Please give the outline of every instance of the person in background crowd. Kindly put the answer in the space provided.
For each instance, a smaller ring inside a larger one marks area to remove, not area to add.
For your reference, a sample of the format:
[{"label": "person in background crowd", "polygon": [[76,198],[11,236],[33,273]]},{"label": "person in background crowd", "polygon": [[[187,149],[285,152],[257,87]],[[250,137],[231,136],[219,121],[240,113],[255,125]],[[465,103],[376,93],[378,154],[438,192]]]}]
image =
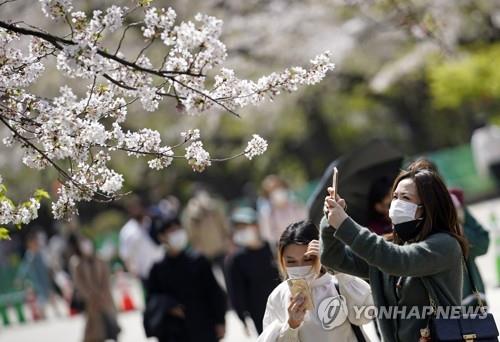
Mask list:
[{"label": "person in background crowd", "polygon": [[269,242],[274,251],[282,233],[289,224],[307,218],[307,211],[305,207],[293,199],[289,190],[288,184],[283,179],[276,175],[269,175],[262,181],[262,190],[263,198],[260,202],[258,209],[259,215],[259,224],[263,239]]},{"label": "person in background crowd", "polygon": [[389,215],[389,208],[391,203],[392,197],[391,189],[392,185],[392,180],[386,176],[375,181],[372,185],[370,189],[368,201],[368,223],[367,227],[373,232],[379,235],[382,235],[392,233],[392,224]]},{"label": "person in background crowd", "polygon": [[[466,237],[469,242],[469,255],[466,261],[467,268],[471,275],[482,302],[485,305],[487,305],[485,293],[485,286],[478,268],[475,261],[476,257],[486,254],[488,250],[490,240],[489,237],[489,232],[478,222],[476,220],[465,206],[463,190],[458,189],[449,189],[450,193],[454,203],[459,221],[463,228]],[[464,277],[462,306],[476,306],[479,304],[476,296],[473,292],[473,284],[470,283],[469,277]]]},{"label": "person in background crowd", "polygon": [[496,125],[489,125],[483,122],[474,131],[471,138],[471,144],[475,165],[479,175],[484,176],[490,176],[494,178],[497,183],[497,186],[500,187],[500,126]]},{"label": "person in background crowd", "polygon": [[192,248],[206,257],[212,262],[214,262],[222,268],[224,259],[229,245],[229,227],[224,210],[223,204],[206,190],[199,190],[188,202],[183,213],[182,222],[189,236]]},{"label": "person in background crowd", "polygon": [[78,241],[80,247],[76,250],[76,254],[71,260],[71,265],[75,288],[83,300],[85,311],[86,322],[83,341],[86,342],[103,342],[109,340],[117,341],[118,335],[121,330],[117,321],[117,313],[111,292],[110,273],[107,263],[96,256],[93,243],[89,238],[80,238]]},{"label": "person in background crowd", "polygon": [[[475,258],[487,253],[490,241],[489,233],[472,215],[465,205],[464,194],[462,190],[458,189],[448,189],[457,212],[458,221],[463,230],[469,246],[469,254],[466,260],[466,266],[472,277],[479,293],[482,302],[486,306],[485,286],[478,268],[475,262]],[[477,297],[473,292],[473,284],[470,283],[469,277],[464,277],[463,282],[463,290],[462,305],[475,307],[479,304]],[[430,161],[423,158],[419,158],[407,167],[410,170],[426,169],[439,173],[437,166]]]},{"label": "person in background crowd", "polygon": [[168,217],[172,215],[179,215],[180,206],[180,202],[178,198],[172,195],[169,195],[158,201],[158,203],[151,208],[152,216],[157,217]]},{"label": "person in background crowd", "polygon": [[[273,290],[268,299],[263,323],[264,331],[259,337],[258,342],[278,342],[293,341],[310,342],[345,341],[365,341],[365,336],[359,326],[371,322],[362,311],[357,314],[353,307],[369,306],[373,305],[370,287],[365,281],[355,277],[339,273],[332,275],[320,264],[319,255],[319,233],[317,228],[311,221],[299,221],[288,226],[282,234],[279,242],[278,261],[284,281]],[[296,280],[305,280],[309,288],[292,295],[289,282]],[[307,308],[306,301],[307,296],[312,300],[313,308]],[[334,310],[338,315],[331,315]],[[331,300],[340,297],[338,301]]]},{"label": "person in background crowd", "polygon": [[41,252],[40,243],[39,231],[35,229],[30,231],[27,235],[26,240],[26,251],[18,271],[16,278],[18,283],[28,282],[28,286],[32,288],[36,297],[37,311],[35,319],[44,319],[46,315],[45,308],[54,295],[54,291],[51,278],[50,270]]},{"label": "person in background crowd", "polygon": [[73,269],[75,261],[76,260],[81,257],[80,240],[80,236],[77,232],[73,231],[68,234],[67,238],[65,255],[68,259],[67,264],[67,268],[69,276],[70,276],[71,288],[69,303],[70,313],[71,316],[80,313],[84,312],[85,306],[82,296],[76,288],[74,282],[74,269]]},{"label": "person in background crowd", "polygon": [[[47,246],[47,264],[53,276],[55,291],[70,305],[73,288],[70,275],[63,267],[63,254],[66,247],[66,241],[61,233],[55,233],[49,240]],[[57,315],[61,315],[57,309]],[[57,304],[52,306],[57,308]]]},{"label": "person in background crowd", "polygon": [[225,294],[215,279],[210,263],[207,258],[188,247],[188,236],[177,217],[158,219],[154,224],[158,238],[163,244],[167,252],[163,259],[153,265],[146,284],[146,307],[144,315],[144,326],[147,337],[153,336],[158,338],[160,342],[180,342],[217,341],[225,336],[225,314],[227,306],[227,302]]},{"label": "person in background crowd", "polygon": [[132,197],[127,204],[127,208],[130,218],[128,222],[122,227],[119,236],[119,255],[124,262],[128,271],[140,278],[143,284],[147,278],[152,265],[163,257],[164,253],[162,247],[156,244],[150,236],[149,232],[151,225],[151,221],[146,214],[145,206],[138,197]]},{"label": "person in background crowd", "polygon": [[243,207],[235,210],[230,217],[233,229],[233,241],[238,248],[226,258],[225,268],[229,295],[234,309],[245,326],[247,332],[246,317],[250,316],[259,335],[262,331],[262,322],[268,296],[279,283],[279,273],[269,244],[261,239],[257,222],[257,213],[253,208]]},{"label": "person in background crowd", "polygon": [[147,210],[152,223],[150,225],[149,234],[151,238],[157,245],[161,245],[161,242],[157,238],[155,230],[153,226],[153,222],[156,220],[173,216],[179,216],[180,212],[180,201],[176,196],[170,195],[161,199]]}]

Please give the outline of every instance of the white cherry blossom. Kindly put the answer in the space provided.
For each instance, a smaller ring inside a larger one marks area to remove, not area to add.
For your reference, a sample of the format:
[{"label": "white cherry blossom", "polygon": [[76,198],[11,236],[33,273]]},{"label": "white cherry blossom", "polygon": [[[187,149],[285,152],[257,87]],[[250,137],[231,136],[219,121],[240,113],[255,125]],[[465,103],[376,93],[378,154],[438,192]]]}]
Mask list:
[{"label": "white cherry blossom", "polygon": [[[98,199],[108,201],[120,197],[125,179],[109,164],[114,154],[122,153],[135,158],[145,158],[149,167],[155,170],[166,169],[177,158],[185,159],[194,171],[201,172],[215,162],[231,158],[214,159],[204,146],[199,129],[190,129],[181,133],[179,141],[165,142],[157,127],[128,130],[128,107],[137,101],[146,113],[156,111],[163,101],[172,101],[179,111],[200,115],[211,108],[236,114],[237,109],[274,99],[279,93],[297,91],[300,86],[312,85],[322,80],[334,67],[329,53],[325,52],[311,60],[309,66],[293,67],[261,77],[254,81],[239,78],[236,72],[224,66],[227,56],[226,46],[221,40],[223,21],[205,14],[197,14],[192,21],[178,21],[176,12],[171,8],[164,9],[150,6],[148,1],[140,1],[134,12],[142,12],[142,19],[135,25],[130,25],[129,8],[113,5],[105,9],[83,12],[80,3],[67,0],[39,0],[43,12],[47,18],[71,25],[66,36],[60,36],[16,22],[16,17],[9,22],[0,21],[0,122],[10,133],[2,140],[5,146],[22,150],[21,162],[34,170],[55,169],[61,182],[52,204],[54,218],[66,218],[76,213],[79,202]],[[7,196],[0,176],[0,224],[25,224],[36,218],[42,195],[35,195],[23,203],[15,204]],[[80,87],[74,89],[63,81],[56,96],[47,98],[35,92],[37,81],[47,68],[55,66],[63,76],[72,79],[71,84],[79,83]],[[121,43],[128,30],[138,30],[145,39],[145,45],[136,59],[123,52]],[[254,134],[247,146],[238,156],[244,156],[250,160],[266,151],[268,142]],[[155,38],[163,44],[164,55],[160,62],[148,49]],[[0,6],[8,6],[8,2],[3,2]]]}]

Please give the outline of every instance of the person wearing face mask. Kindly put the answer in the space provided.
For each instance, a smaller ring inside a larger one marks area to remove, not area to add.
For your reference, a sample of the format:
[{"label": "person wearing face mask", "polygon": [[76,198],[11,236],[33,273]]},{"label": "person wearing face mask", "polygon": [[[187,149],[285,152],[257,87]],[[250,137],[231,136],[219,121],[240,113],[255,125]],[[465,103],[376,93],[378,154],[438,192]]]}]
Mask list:
[{"label": "person wearing face mask", "polygon": [[[474,217],[465,205],[464,200],[464,194],[462,190],[456,188],[448,189],[456,210],[458,221],[463,230],[465,236],[469,244],[469,253],[466,262],[467,269],[474,281],[473,285],[469,277],[464,277],[462,297],[462,305],[468,307],[475,307],[479,305],[479,301],[473,290],[474,285],[479,293],[483,304],[487,306],[484,283],[482,279],[481,274],[475,260],[478,257],[487,253],[490,240],[489,233]],[[419,158],[408,166],[409,170],[427,169],[439,174],[439,170],[435,164],[429,160],[424,158]]]},{"label": "person wearing face mask", "polygon": [[[366,307],[373,304],[370,287],[366,282],[358,278],[345,274],[338,273],[334,275],[327,272],[325,268],[321,266],[319,258],[319,233],[317,228],[311,221],[299,221],[288,226],[280,238],[278,250],[278,261],[284,281],[273,290],[268,299],[263,323],[264,331],[259,337],[258,342],[273,342],[296,341],[304,342],[343,341],[367,341],[366,337],[359,326],[370,322],[366,315],[356,314],[354,307]],[[294,280],[307,282],[309,289],[292,294],[289,282]],[[311,300],[312,308],[306,305],[307,297]]]},{"label": "person wearing face mask", "polygon": [[226,258],[225,268],[228,291],[232,306],[248,332],[246,324],[246,317],[250,316],[259,335],[262,331],[262,320],[264,316],[267,298],[272,291],[279,283],[279,273],[269,244],[261,239],[257,222],[257,212],[249,206],[235,209],[231,216],[231,220],[233,231],[233,241],[236,246],[236,250]]},{"label": "person wearing face mask", "polygon": [[304,220],[307,216],[307,211],[304,205],[295,200],[292,196],[287,183],[280,177],[276,175],[269,175],[262,181],[262,191],[263,197],[258,201],[259,225],[263,239],[269,242],[274,250],[284,229],[290,224],[299,220]]},{"label": "person wearing face mask", "polygon": [[225,331],[225,314],[227,305],[226,295],[215,279],[209,260],[189,247],[188,236],[177,217],[160,218],[154,222],[155,230],[158,239],[166,249],[166,253],[163,259],[153,265],[146,283],[146,305],[143,322],[147,337],[157,337],[160,342],[194,342],[200,341],[215,342],[224,337]]},{"label": "person wearing face mask", "polygon": [[86,322],[83,341],[85,342],[106,341],[110,340],[117,341],[118,335],[121,330],[117,321],[117,313],[111,292],[110,273],[107,263],[96,256],[93,243],[90,239],[84,237],[76,240],[77,244],[75,250],[75,254],[70,261],[71,271],[74,282],[75,289],[83,301],[85,309]]},{"label": "person wearing face mask", "polygon": [[[388,212],[393,224],[393,235],[389,238],[382,237],[359,225],[351,219],[345,211],[345,201],[338,196],[334,199],[330,196],[325,197],[325,211],[329,214],[321,221],[321,260],[324,265],[335,270],[359,276],[370,280],[375,302],[378,308],[415,309],[420,313],[425,312],[424,307],[430,306],[428,289],[432,289],[441,307],[457,306],[461,303],[463,271],[462,267],[463,257],[468,251],[468,246],[458,223],[455,209],[447,189],[438,174],[426,169],[401,171],[393,184],[393,198]],[[389,342],[404,341],[415,341],[426,334],[428,319],[419,315],[405,316],[401,314],[396,317],[377,317],[383,341]],[[333,189],[329,187],[330,195]]]}]

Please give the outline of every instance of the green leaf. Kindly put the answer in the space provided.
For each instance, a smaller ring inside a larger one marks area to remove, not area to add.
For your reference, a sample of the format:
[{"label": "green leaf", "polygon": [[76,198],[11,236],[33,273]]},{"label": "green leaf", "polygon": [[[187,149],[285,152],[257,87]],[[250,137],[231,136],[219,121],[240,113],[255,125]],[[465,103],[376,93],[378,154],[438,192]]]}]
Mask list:
[{"label": "green leaf", "polygon": [[32,205],[31,201],[25,201],[18,205],[18,207],[23,207],[30,208]]},{"label": "green leaf", "polygon": [[0,240],[10,240],[9,230],[7,228],[1,227],[0,228]]},{"label": "green leaf", "polygon": [[15,207],[15,205],[13,201],[9,198],[2,194],[0,194],[0,201],[5,201],[9,203],[14,207]]},{"label": "green leaf", "polygon": [[41,201],[43,199],[50,199],[50,196],[47,191],[46,191],[42,189],[37,189],[34,194],[34,196],[37,201]]}]

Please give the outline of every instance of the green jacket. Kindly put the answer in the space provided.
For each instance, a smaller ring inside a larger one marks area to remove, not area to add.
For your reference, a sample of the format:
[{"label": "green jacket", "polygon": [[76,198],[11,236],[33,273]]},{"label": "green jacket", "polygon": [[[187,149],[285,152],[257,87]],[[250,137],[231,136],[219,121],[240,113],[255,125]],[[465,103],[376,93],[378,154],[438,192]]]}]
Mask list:
[{"label": "green jacket", "polygon": [[[468,271],[470,272],[477,290],[484,296],[485,290],[484,284],[477,266],[475,262],[476,257],[486,254],[487,252],[490,240],[488,231],[483,228],[470,213],[466,208],[465,211],[464,233],[469,243],[469,255],[466,261]],[[463,305],[473,305],[477,304],[473,293],[469,277],[464,276],[463,291]]]},{"label": "green jacket", "polygon": [[[432,288],[440,305],[460,305],[462,296],[463,271],[462,264],[462,252],[458,241],[450,235],[443,233],[436,233],[422,241],[401,246],[393,243],[359,225],[350,218],[346,219],[337,230],[331,227],[324,218],[320,224],[321,234],[321,261],[323,265],[334,270],[369,279],[375,306],[379,308],[391,306],[396,306],[401,309],[406,306],[407,313],[414,305],[423,311],[423,307],[429,305],[428,295],[420,278],[425,277]],[[378,322],[384,342],[404,342],[417,341],[420,335],[420,329],[426,327],[427,319],[409,318],[405,319],[400,316],[396,319],[379,318]],[[400,288],[395,287],[399,277],[403,277]]]}]

